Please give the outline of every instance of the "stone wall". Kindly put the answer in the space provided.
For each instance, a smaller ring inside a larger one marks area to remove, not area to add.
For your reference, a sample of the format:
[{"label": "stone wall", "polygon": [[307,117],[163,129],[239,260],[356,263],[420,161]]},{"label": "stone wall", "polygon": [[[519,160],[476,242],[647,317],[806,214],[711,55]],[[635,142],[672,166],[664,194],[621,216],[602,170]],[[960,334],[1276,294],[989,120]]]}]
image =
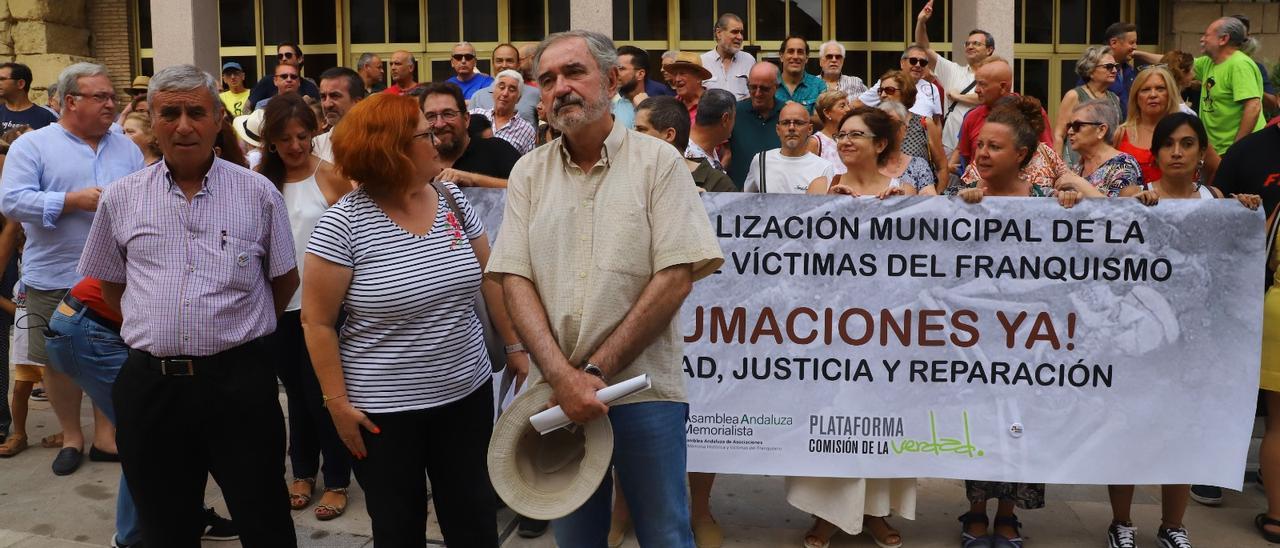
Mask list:
[{"label": "stone wall", "polygon": [[1178,0],[1173,4],[1166,44],[1171,49],[1178,49],[1197,55],[1200,51],[1199,40],[1210,23],[1219,17],[1240,14],[1250,18],[1251,34],[1262,44],[1255,56],[1272,69],[1280,60],[1280,3],[1274,2],[1250,1]]},{"label": "stone wall", "polygon": [[134,41],[130,15],[130,0],[91,0],[88,12],[88,27],[92,32],[90,40],[90,49],[92,56],[107,67],[116,88],[122,89],[128,86],[137,74],[133,55]]},{"label": "stone wall", "polygon": [[128,0],[0,0],[0,62],[14,61],[28,65],[33,71],[32,100],[41,104],[45,101],[47,87],[67,65],[80,61],[96,61],[106,64],[118,89],[127,86],[133,77],[132,42]]}]

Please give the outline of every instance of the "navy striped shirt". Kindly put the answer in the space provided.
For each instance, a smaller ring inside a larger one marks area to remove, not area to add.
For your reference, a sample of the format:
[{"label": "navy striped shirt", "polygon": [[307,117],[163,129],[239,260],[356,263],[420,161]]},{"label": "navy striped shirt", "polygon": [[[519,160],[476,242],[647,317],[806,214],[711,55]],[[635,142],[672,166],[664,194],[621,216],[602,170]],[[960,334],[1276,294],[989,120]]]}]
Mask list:
[{"label": "navy striped shirt", "polygon": [[306,252],[353,270],[353,276],[345,297],[346,321],[340,333],[340,352],[349,401],[359,409],[376,414],[436,407],[461,399],[490,380],[490,364],[484,344],[482,327],[474,312],[474,300],[480,286],[482,273],[469,241],[484,235],[483,225],[460,190],[448,185],[465,218],[450,222],[453,215],[443,195],[439,197],[435,219],[426,236],[413,235],[394,223],[361,188],[347,195],[326,212],[313,230]]}]

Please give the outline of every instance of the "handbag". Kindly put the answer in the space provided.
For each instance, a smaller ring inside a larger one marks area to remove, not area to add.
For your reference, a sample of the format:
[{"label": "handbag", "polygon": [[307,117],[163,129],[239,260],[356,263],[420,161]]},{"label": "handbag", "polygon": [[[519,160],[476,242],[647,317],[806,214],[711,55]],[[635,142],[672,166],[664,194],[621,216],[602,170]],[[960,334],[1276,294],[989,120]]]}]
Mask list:
[{"label": "handbag", "polygon": [[[493,323],[489,315],[482,291],[477,291],[474,302],[475,313],[482,325],[485,348],[491,362],[492,372],[499,372],[506,368],[506,356],[505,345]],[[435,181],[430,184],[439,193],[445,197],[450,209],[460,222],[464,218],[461,210],[452,194],[445,186],[443,182]]]}]

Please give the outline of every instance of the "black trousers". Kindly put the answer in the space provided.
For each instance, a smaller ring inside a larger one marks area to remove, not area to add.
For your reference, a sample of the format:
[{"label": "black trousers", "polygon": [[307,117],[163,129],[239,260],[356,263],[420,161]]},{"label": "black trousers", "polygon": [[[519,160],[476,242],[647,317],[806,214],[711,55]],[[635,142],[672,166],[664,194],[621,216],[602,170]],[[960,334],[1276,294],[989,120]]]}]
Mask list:
[{"label": "black trousers", "polygon": [[167,376],[149,367],[149,355],[133,349],[113,386],[112,397],[117,417],[117,442],[124,473],[138,510],[146,545],[170,548],[199,548],[204,525],[202,512],[204,489],[209,473],[221,487],[233,520],[239,529],[241,544],[248,548],[296,547],[284,475],[285,431],[274,374],[265,344],[255,341],[219,354],[220,363],[204,363],[193,376]]},{"label": "black trousers", "polygon": [[294,478],[316,478],[318,471],[323,470],[323,488],[347,488],[351,480],[351,453],[339,438],[330,415],[323,405],[322,392],[307,351],[300,321],[300,311],[285,312],[278,322],[277,331],[266,339],[273,353],[276,373],[285,389],[288,405],[288,452]]},{"label": "black trousers", "polygon": [[362,430],[368,457],[354,462],[354,473],[365,493],[376,548],[420,548],[425,546],[428,496],[427,481],[429,477],[438,520],[447,546],[463,548],[497,548],[496,498],[489,480],[486,457],[493,421],[492,383],[488,383],[463,399],[432,409],[367,415],[382,433],[376,434]]}]

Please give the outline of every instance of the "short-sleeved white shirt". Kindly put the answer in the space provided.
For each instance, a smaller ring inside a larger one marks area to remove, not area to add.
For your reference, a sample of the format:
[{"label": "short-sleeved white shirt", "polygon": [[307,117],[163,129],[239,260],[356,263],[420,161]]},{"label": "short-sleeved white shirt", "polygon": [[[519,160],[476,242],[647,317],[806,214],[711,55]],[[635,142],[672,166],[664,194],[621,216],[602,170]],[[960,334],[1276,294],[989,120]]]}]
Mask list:
[{"label": "short-sleeved white shirt", "polygon": [[[938,81],[948,93],[960,94],[974,82],[974,72],[970,66],[962,66],[940,55],[936,55],[937,62],[933,71]],[[963,103],[956,103],[955,107],[946,118],[943,128],[943,145],[948,155],[957,146],[959,139],[959,134],[964,117],[975,105],[967,105]],[[968,93],[973,93],[971,88]]]},{"label": "short-sleeved white shirt", "polygon": [[756,154],[752,159],[744,185],[744,192],[761,192],[762,186],[760,170],[760,155],[764,154],[764,170],[763,191],[769,193],[804,194],[815,179],[822,177],[829,183],[834,177],[834,167],[830,161],[808,152],[803,156],[795,157],[782,156],[781,149],[773,149]]}]

